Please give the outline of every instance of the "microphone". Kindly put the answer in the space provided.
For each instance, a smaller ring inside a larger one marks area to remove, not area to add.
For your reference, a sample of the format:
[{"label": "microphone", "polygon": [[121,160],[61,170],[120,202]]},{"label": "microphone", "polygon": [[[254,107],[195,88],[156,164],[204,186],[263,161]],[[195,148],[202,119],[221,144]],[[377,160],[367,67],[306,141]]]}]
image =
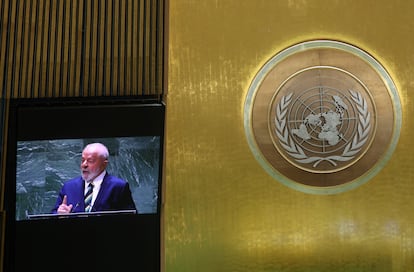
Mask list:
[{"label": "microphone", "polygon": [[74,207],[73,206],[70,212],[71,213],[73,213],[75,209],[79,206],[79,202],[77,203],[76,204]]}]

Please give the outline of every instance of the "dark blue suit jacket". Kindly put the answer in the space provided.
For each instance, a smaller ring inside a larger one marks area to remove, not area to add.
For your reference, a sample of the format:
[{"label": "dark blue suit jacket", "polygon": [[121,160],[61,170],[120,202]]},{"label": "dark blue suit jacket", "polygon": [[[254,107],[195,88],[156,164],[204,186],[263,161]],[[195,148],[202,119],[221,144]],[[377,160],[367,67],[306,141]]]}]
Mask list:
[{"label": "dark blue suit jacket", "polygon": [[[136,210],[136,207],[134,203],[128,183],[117,177],[106,174],[102,182],[100,189],[93,206],[91,212],[104,211],[129,210]],[[64,183],[64,184],[58,196],[55,206],[52,210],[53,213],[57,213],[57,209],[62,202],[65,195],[67,196],[67,205],[73,204],[72,212],[84,212],[85,207],[84,204],[84,185],[85,181],[81,177],[77,177]]]}]

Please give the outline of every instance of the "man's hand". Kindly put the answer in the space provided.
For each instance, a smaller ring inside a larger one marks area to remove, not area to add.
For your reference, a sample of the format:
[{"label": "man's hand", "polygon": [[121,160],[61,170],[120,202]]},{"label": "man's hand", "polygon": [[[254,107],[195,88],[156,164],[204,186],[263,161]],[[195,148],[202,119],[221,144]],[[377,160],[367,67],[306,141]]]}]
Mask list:
[{"label": "man's hand", "polygon": [[70,213],[72,209],[73,205],[72,204],[68,205],[67,204],[67,196],[65,195],[63,199],[62,203],[58,208],[57,213],[61,214]]}]

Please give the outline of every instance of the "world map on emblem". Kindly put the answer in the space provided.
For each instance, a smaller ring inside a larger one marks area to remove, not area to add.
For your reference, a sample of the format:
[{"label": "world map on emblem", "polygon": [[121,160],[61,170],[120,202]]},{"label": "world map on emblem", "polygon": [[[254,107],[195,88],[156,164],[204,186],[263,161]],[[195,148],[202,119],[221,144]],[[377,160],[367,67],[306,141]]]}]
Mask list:
[{"label": "world map on emblem", "polygon": [[[359,159],[369,147],[376,124],[375,105],[368,93],[362,86],[358,86],[358,80],[350,75],[336,68],[326,67],[316,67],[299,72],[280,88],[274,99],[273,110],[271,114],[269,127],[274,128],[271,132],[275,146],[285,157],[288,161],[299,168],[312,172],[335,172],[351,165]],[[307,77],[318,78],[320,82],[330,82],[329,85],[306,86],[305,89],[299,89],[293,81],[302,81],[314,82]],[[346,89],[338,89],[331,85],[334,83]],[[341,82],[336,82],[339,77]],[[359,88],[354,90],[350,88]]]},{"label": "world map on emblem", "polygon": [[365,51],[346,43],[328,40],[316,40],[297,44],[282,50],[264,64],[251,82],[245,101],[244,114],[244,124],[247,140],[252,153],[262,168],[276,180],[292,189],[313,194],[338,194],[356,188],[366,183],[381,171],[395,149],[401,129],[401,104],[398,91],[386,69],[373,57]]}]

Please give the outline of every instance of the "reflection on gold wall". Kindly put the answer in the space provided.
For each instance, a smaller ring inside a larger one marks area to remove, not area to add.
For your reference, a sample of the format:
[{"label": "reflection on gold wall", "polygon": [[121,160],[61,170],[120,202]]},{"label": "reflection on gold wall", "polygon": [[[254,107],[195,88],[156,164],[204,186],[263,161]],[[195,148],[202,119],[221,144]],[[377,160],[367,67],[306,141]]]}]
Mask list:
[{"label": "reflection on gold wall", "polygon": [[[414,90],[414,22],[411,18],[414,1],[357,1],[299,0],[291,1],[245,0],[205,1],[175,0],[170,2],[169,43],[169,92],[167,96],[166,188],[165,201],[165,265],[166,271],[348,271],[414,271],[414,197],[414,168],[410,165],[414,158],[414,124],[411,120],[414,110],[410,97]],[[248,146],[243,125],[243,108],[248,88],[257,71],[274,55],[288,46],[311,39],[325,39],[338,40],[352,44],[368,52],[381,62],[395,82],[401,99],[403,120],[400,138],[393,156],[379,173],[364,185],[348,192],[334,195],[312,195],[290,189],[267,174],[255,159]]]}]

